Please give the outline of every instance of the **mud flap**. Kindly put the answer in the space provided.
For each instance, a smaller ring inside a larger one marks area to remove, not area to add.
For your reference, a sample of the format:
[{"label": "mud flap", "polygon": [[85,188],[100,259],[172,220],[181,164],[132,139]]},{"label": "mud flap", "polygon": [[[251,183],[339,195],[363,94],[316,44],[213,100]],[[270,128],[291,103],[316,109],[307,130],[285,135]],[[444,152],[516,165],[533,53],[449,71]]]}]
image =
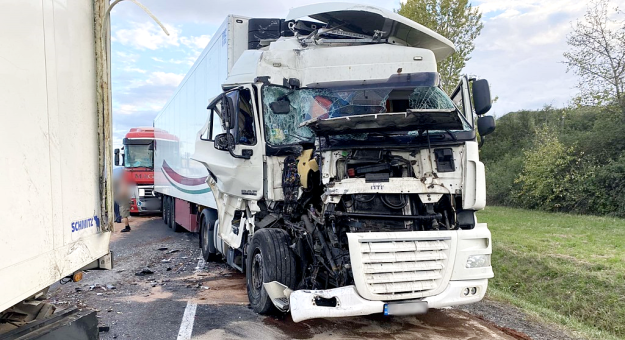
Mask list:
[{"label": "mud flap", "polygon": [[271,299],[275,307],[282,312],[288,312],[290,308],[289,300],[290,296],[293,291],[286,286],[276,281],[273,281],[268,283],[263,283],[264,288]]}]

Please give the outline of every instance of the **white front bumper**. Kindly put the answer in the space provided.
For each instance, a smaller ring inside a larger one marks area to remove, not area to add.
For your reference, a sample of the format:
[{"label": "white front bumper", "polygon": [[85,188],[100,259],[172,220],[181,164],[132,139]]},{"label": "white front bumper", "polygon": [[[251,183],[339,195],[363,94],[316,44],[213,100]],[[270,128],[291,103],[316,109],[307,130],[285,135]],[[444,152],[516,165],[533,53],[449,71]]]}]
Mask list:
[{"label": "white front bumper", "polygon": [[[344,287],[326,290],[301,290],[292,292],[289,299],[292,318],[294,322],[299,322],[307,319],[356,316],[383,313],[385,302],[381,301],[373,301],[362,298],[357,292],[354,285]],[[437,295],[413,301],[426,301],[428,304],[428,308],[437,308],[467,304],[477,302],[483,298],[487,288],[488,283],[488,279],[483,279],[479,280],[450,281],[446,289],[441,293]],[[328,299],[336,298],[336,307],[317,306],[315,302],[317,297]],[[474,295],[465,296],[464,293],[465,288],[471,288],[475,287],[477,291]]]}]

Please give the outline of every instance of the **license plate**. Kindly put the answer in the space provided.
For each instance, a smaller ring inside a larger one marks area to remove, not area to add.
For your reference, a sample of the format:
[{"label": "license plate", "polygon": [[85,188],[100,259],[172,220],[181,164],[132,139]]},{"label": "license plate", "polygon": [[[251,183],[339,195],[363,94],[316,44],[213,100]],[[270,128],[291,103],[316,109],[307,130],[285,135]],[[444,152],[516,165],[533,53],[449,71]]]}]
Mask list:
[{"label": "license plate", "polygon": [[427,312],[428,306],[427,302],[421,301],[417,301],[413,302],[393,303],[384,305],[384,315],[407,315],[422,314]]}]

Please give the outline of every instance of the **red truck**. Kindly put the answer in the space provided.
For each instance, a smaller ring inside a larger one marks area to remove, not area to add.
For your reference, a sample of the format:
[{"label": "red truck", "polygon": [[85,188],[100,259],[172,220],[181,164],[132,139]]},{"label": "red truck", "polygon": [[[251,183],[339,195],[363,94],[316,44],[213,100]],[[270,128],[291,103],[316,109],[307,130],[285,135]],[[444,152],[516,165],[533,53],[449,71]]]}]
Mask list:
[{"label": "red truck", "polygon": [[158,129],[151,127],[139,127],[137,128],[131,128],[123,140],[123,145],[122,149],[115,149],[115,165],[124,167],[124,178],[135,187],[134,194],[131,199],[130,212],[134,214],[143,213],[156,213],[161,211],[162,204],[160,195],[155,195],[154,188],[154,150],[155,132],[159,139],[176,141],[176,137]]}]

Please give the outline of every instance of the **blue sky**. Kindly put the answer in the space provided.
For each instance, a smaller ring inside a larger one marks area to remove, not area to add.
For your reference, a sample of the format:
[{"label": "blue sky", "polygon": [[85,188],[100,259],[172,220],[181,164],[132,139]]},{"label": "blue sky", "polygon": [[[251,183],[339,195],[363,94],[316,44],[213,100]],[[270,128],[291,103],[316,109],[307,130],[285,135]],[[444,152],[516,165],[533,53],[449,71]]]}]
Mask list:
[{"label": "blue sky", "polygon": [[[124,134],[132,127],[152,125],[152,120],[167,101],[217,28],[229,13],[252,17],[284,17],[290,8],[321,1],[317,0],[287,0],[267,1],[235,0],[141,0],[165,25],[171,34],[167,37],[154,22],[136,6],[129,2],[121,2],[112,12],[112,74],[115,147],[119,147]],[[491,112],[498,116],[515,110],[540,108],[545,105],[565,106],[575,93],[576,78],[571,74],[567,74],[562,55],[566,48],[565,38],[571,27],[571,23],[583,15],[588,0],[477,0],[472,2],[479,7],[483,14],[484,28],[481,35],[476,41],[476,48],[464,72],[490,80],[493,93],[500,97]],[[394,10],[399,8],[399,1],[377,0],[362,0],[358,2]],[[615,0],[615,4],[623,5],[624,0]]]}]

